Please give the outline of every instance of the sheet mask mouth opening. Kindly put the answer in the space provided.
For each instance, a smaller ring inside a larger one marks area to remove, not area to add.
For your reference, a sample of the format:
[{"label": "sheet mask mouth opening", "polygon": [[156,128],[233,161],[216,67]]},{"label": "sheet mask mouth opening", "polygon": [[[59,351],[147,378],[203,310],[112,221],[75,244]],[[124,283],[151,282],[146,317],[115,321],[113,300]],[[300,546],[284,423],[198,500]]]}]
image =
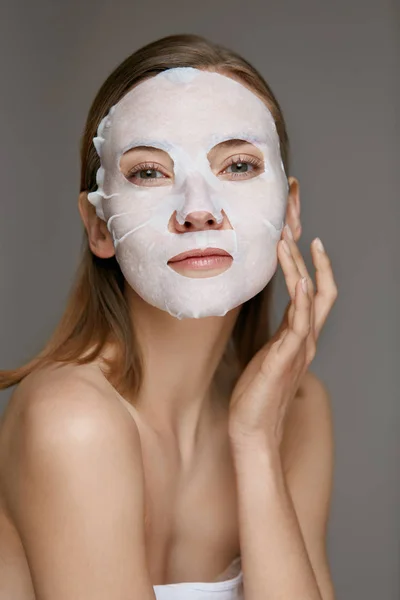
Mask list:
[{"label": "sheet mask mouth opening", "polygon": [[186,277],[199,278],[213,277],[222,273],[231,267],[233,262],[233,257],[227,252],[218,248],[208,248],[200,250],[201,249],[187,251],[175,256],[166,265],[176,272]]}]

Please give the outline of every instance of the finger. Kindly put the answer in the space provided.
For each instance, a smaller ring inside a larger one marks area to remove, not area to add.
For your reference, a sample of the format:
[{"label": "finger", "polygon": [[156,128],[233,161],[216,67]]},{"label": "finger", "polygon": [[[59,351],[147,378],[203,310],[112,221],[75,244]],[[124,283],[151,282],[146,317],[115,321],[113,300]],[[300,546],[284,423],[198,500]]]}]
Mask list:
[{"label": "finger", "polygon": [[298,283],[296,287],[296,294],[294,310],[293,321],[291,329],[301,342],[305,341],[310,333],[311,325],[312,302],[308,292],[308,282],[306,277],[303,277]]},{"label": "finger", "polygon": [[287,353],[292,356],[296,355],[303,344],[305,346],[308,337],[311,331],[312,302],[307,289],[307,278],[301,278],[296,285],[296,292],[292,323],[287,329],[286,333],[283,338],[278,352]]},{"label": "finger", "polygon": [[[313,303],[315,290],[313,281],[308,271],[298,246],[294,240],[289,226],[287,224],[284,229],[284,236],[290,247],[293,257],[302,276],[307,278],[308,293]],[[311,330],[308,343],[309,350],[308,354],[312,356],[314,352],[316,338],[315,313],[313,306],[311,309]]]},{"label": "finger", "polygon": [[273,336],[274,340],[280,338],[288,326],[290,309],[292,305],[292,301],[289,301],[285,309],[283,316],[279,325],[274,335]]},{"label": "finger", "polygon": [[278,243],[278,256],[285,279],[289,295],[292,301],[294,300],[295,296],[295,289],[297,281],[299,280],[301,276],[295,261],[294,260],[290,250],[290,247],[286,240],[280,240]]},{"label": "finger", "polygon": [[[307,281],[308,294],[312,303],[314,296],[314,284],[312,279],[309,274],[303,258],[297,244],[295,242],[291,232],[290,228],[287,224],[284,228],[284,239],[288,242],[292,255],[297,267],[299,272],[302,277],[306,277]],[[311,326],[310,345],[312,348],[315,344],[315,334],[314,311],[311,306]],[[312,353],[310,350],[310,356]]]},{"label": "finger", "polygon": [[314,298],[314,329],[317,338],[337,297],[337,287],[334,278],[331,262],[321,242],[321,249],[319,249],[320,240],[317,238],[313,241],[312,248],[313,258],[316,269],[315,273],[317,286],[317,291]]},{"label": "finger", "polygon": [[295,241],[289,226],[286,224],[284,228],[284,238],[288,243],[294,260],[301,276],[303,277],[307,277],[308,290],[310,295],[313,296],[314,292],[314,284],[312,279],[308,272],[307,268],[298,246]]}]

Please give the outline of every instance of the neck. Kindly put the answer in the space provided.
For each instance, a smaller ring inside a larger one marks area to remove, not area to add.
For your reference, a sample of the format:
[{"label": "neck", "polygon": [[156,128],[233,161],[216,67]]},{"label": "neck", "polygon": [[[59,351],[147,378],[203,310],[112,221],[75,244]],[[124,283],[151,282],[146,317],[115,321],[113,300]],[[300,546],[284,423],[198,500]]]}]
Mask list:
[{"label": "neck", "polygon": [[151,306],[142,300],[129,288],[127,298],[131,311],[131,316],[142,354],[144,366],[144,375],[143,384],[135,405],[140,414],[152,428],[162,434],[171,435],[184,445],[192,447],[202,428],[207,429],[214,415],[218,401],[217,391],[213,383],[215,374],[231,334],[240,309],[239,307],[229,312],[223,317],[208,317],[200,319],[186,319],[178,320],[167,313]]}]

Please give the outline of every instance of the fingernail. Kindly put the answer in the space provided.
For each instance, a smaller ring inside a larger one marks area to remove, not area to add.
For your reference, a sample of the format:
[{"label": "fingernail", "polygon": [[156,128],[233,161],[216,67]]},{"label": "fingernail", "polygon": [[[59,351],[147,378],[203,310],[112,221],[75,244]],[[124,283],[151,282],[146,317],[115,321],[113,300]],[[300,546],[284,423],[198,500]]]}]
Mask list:
[{"label": "fingernail", "polygon": [[291,254],[290,248],[288,244],[285,240],[282,240],[282,244],[284,249],[286,253],[290,256]]},{"label": "fingernail", "polygon": [[301,285],[304,293],[306,294],[308,290],[308,285],[306,276],[301,279]]},{"label": "fingernail", "polygon": [[316,238],[315,241],[316,248],[321,252],[324,252],[324,247],[320,239],[321,238]]},{"label": "fingernail", "polygon": [[289,225],[287,223],[285,226],[285,231],[288,237],[292,240],[294,239],[293,236],[292,232]]}]

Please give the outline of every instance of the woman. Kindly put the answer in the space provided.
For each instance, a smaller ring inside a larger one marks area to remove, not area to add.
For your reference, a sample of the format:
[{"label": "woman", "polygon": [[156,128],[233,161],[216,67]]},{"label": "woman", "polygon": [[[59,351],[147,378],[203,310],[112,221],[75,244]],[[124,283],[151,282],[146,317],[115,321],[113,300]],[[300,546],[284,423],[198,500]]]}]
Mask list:
[{"label": "woman", "polygon": [[[17,384],[2,420],[0,434],[0,599],[28,600],[206,598],[218,590],[221,598],[333,600],[334,594],[325,552],[325,537],[332,478],[332,436],[328,393],[321,382],[307,370],[314,356],[316,341],[337,294],[329,259],[318,238],[311,245],[317,285],[315,290],[296,243],[301,233],[298,180],[288,176],[288,142],[282,112],[269,87],[253,67],[236,54],[193,35],[175,35],[152,43],[127,58],[103,84],[91,108],[81,146],[82,172],[79,208],[85,228],[85,247],[81,267],[63,319],[42,353],[22,368],[0,374],[1,388]],[[271,337],[266,320],[272,281],[279,261],[291,298],[280,329]]]}]

